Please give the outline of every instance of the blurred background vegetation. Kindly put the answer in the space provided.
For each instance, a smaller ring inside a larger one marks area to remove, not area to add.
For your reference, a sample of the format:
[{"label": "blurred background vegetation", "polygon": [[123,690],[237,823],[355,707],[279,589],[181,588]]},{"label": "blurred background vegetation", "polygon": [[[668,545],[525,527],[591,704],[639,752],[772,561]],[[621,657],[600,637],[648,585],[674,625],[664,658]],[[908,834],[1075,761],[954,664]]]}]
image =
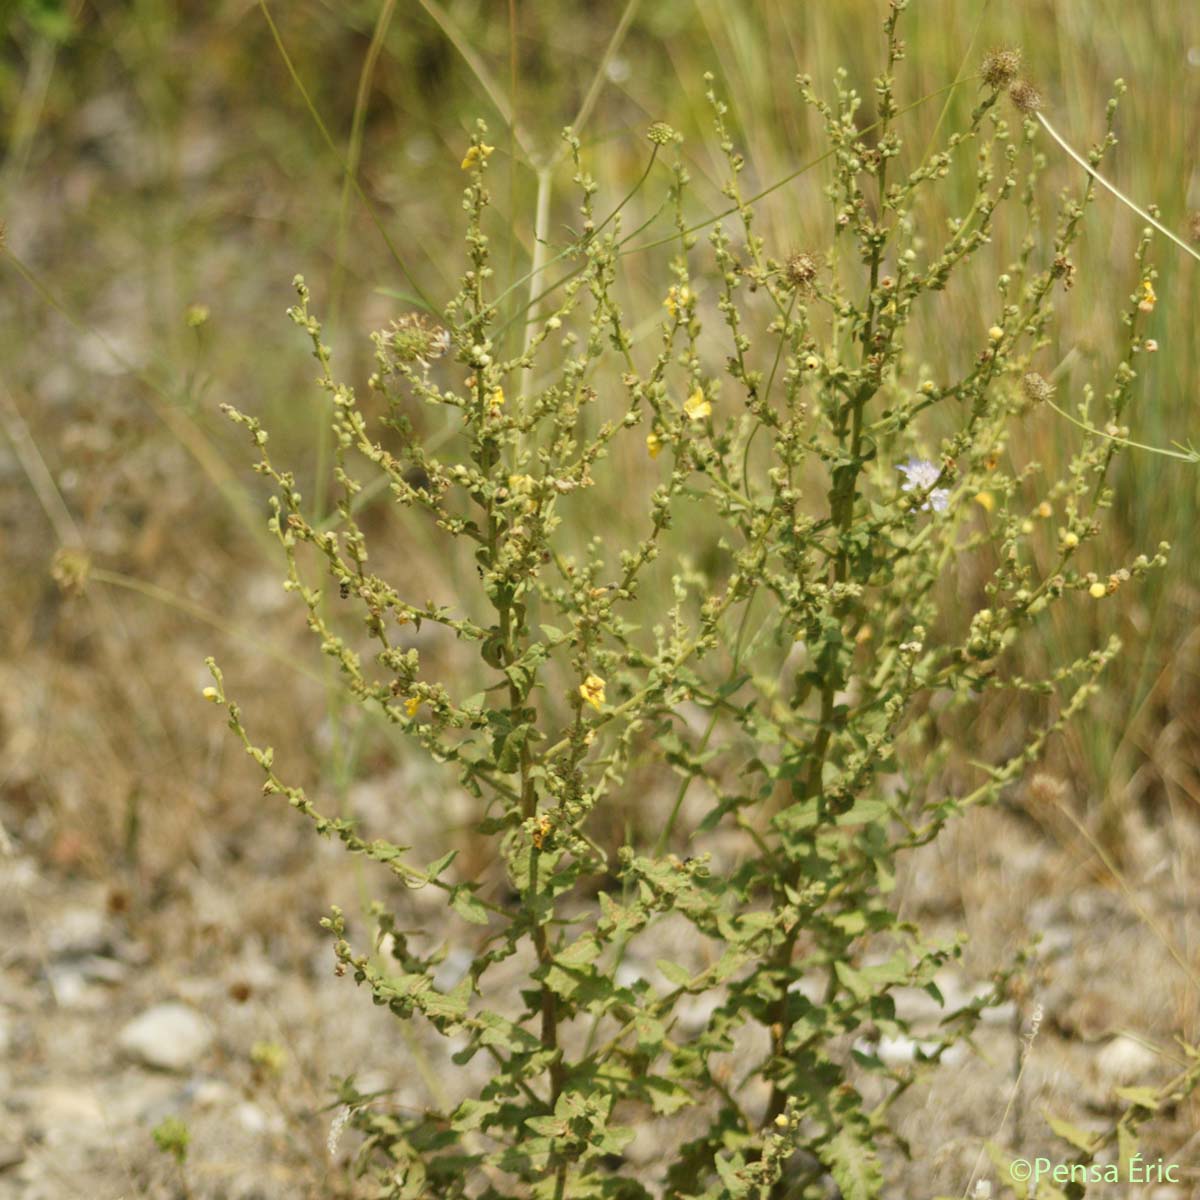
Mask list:
[{"label": "blurred background vegetation", "polygon": [[[341,789],[392,761],[385,732],[347,724],[265,535],[265,502],[244,444],[216,411],[225,399],[263,418],[306,491],[319,497],[325,462],[323,404],[307,347],[284,316],[295,272],[306,275],[341,377],[361,386],[371,368],[369,332],[411,306],[413,287],[391,255],[364,197],[422,291],[443,302],[461,267],[460,157],[477,117],[492,129],[495,264],[523,275],[532,259],[539,171],[549,184],[551,254],[579,218],[568,163],[550,164],[563,126],[576,120],[604,213],[631,189],[648,161],[647,125],[663,119],[684,133],[697,221],[726,207],[702,76],[713,71],[755,191],[795,171],[824,148],[794,82],[805,71],[828,95],[834,70],[845,65],[869,121],[882,43],[883,3],[799,4],[776,0],[509,0],[290,0],[264,8],[251,0],[8,0],[0,81],[3,133],[0,209],[6,224],[0,388],[4,640],[0,713],[7,750],[0,776],[6,826],[64,871],[107,875],[117,864],[141,899],[167,895],[178,863],[251,854],[253,774],[199,698],[205,654],[217,654],[239,696],[301,781]],[[1118,464],[1116,518],[1095,569],[1108,570],[1167,539],[1176,547],[1170,568],[1114,603],[1078,606],[1025,649],[1027,675],[1118,632],[1127,646],[1098,703],[1051,752],[1074,805],[1119,856],[1124,815],[1133,808],[1179,820],[1200,796],[1200,575],[1191,552],[1200,474],[1183,463],[1129,453]],[[1100,135],[1114,79],[1129,81],[1106,174],[1187,238],[1200,203],[1194,118],[1200,96],[1200,9],[1184,0],[1033,0],[1018,4],[918,0],[909,11],[900,103],[936,94],[998,44],[1019,45],[1059,132],[1084,152]],[[1137,285],[1132,255],[1142,222],[1104,193],[1092,209],[1046,362],[1072,401],[1113,362],[1118,310]],[[1131,436],[1157,446],[1194,437],[1196,265],[1162,241],[1152,333],[1161,349],[1144,363]],[[995,280],[1025,231],[1009,226],[977,260],[948,301],[959,319],[927,324],[921,354],[936,378],[973,355],[995,309]],[[382,562],[404,570],[423,597],[453,598],[458,566],[442,559],[428,529],[380,501],[364,517]],[[820,166],[764,200],[758,226],[773,254],[829,242]],[[912,158],[973,105],[978,85],[970,80],[908,112],[901,126]],[[632,259],[619,299],[638,319],[658,320],[667,250]],[[614,531],[641,525],[639,463],[620,461],[607,508],[579,517]],[[1044,412],[1012,452],[1057,469],[1078,442],[1078,430]],[[932,233],[967,205],[971,172],[949,181],[925,216]],[[627,231],[654,217],[667,188],[664,168],[622,214]],[[968,736],[1004,747],[1022,714],[998,711]],[[1082,174],[1045,139],[1053,187],[1079,186]],[[80,595],[69,585],[87,562],[90,579]]]}]

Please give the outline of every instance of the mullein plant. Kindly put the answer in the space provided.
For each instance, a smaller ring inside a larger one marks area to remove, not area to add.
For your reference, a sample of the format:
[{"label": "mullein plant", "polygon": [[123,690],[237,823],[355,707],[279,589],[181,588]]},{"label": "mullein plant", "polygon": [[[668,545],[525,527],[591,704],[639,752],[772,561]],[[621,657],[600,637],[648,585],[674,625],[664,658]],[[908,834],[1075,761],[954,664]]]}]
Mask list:
[{"label": "mullein plant", "polygon": [[[309,338],[332,409],[338,518],[319,522],[253,416],[226,409],[253,437],[293,591],[350,696],[396,729],[478,802],[478,836],[493,844],[502,887],[456,875],[453,852],[426,863],[400,841],[370,837],[285,780],[270,749],[257,746],[215,663],[207,692],[265,775],[264,789],[410,887],[443,893],[447,938],[476,946],[457,984],[434,984],[445,951],[401,932],[406,914],[375,905],[366,946],[339,909],[326,920],[338,971],[404,1021],[421,1021],[454,1043],[451,1105],[412,1112],[342,1086],[342,1117],[360,1132],[358,1167],[388,1198],[772,1197],[882,1195],[894,1103],[1007,995],[1019,963],[999,968],[989,990],[945,1019],[909,1065],[886,1064],[871,1047],[909,1034],[892,993],[918,987],[941,999],[933,976],[961,947],[928,941],[891,902],[899,855],[931,841],[965,810],[997,800],[1091,696],[1117,642],[1027,679],[1013,650],[1053,609],[1096,604],[1163,563],[1166,547],[1127,563],[1103,562],[1109,470],[1125,443],[1154,272],[1142,237],[1117,365],[1102,395],[1085,388],[1077,400],[1078,448],[1058,481],[1009,449],[1016,424],[1056,419],[1043,355],[1054,300],[1074,282],[1070,254],[1095,185],[1090,175],[1061,197],[1054,229],[1040,236],[1037,99],[1011,50],[987,57],[974,110],[937,152],[907,167],[895,91],[900,0],[887,15],[887,64],[873,86],[877,119],[865,129],[843,72],[830,99],[797,81],[827,134],[831,241],[819,252],[772,246],[758,231],[723,104],[709,87],[731,208],[711,226],[706,253],[684,215],[689,179],[672,129],[651,126],[649,158],[670,159],[674,246],[647,350],[617,298],[628,246],[619,209],[601,218],[578,140],[566,130],[583,229],[549,265],[563,273],[520,314],[524,333],[510,346],[511,302],[526,280],[498,280],[488,235],[490,146],[481,124],[464,155],[467,260],[459,291],[440,313],[408,313],[374,336],[373,421],[335,374],[302,278],[290,317]],[[365,479],[378,477],[473,567],[474,594],[438,605],[373,572],[358,514]],[[1002,216],[1026,233],[994,296],[982,297],[978,350],[956,377],[932,378],[909,336],[914,314],[946,305],[946,282],[986,244]],[[1023,744],[954,791],[940,785],[939,720],[977,712],[993,692],[1018,700],[1030,717]],[[652,483],[639,534],[623,545],[581,531],[581,506],[619,454],[636,457]],[[923,226],[922,198],[960,167],[974,173],[971,206],[944,235]],[[470,650],[476,678],[431,679],[412,633],[431,623]],[[643,812],[632,844],[605,845],[603,810],[619,805],[635,771]],[[680,559],[680,529],[720,538],[709,572]],[[956,578],[971,579],[982,602],[968,609],[938,602]],[[649,1166],[622,1153],[646,1125],[660,1152]],[[437,409],[456,431],[434,451],[419,431]],[[523,963],[525,990],[493,986],[504,959]],[[692,784],[711,801],[699,821],[682,802]],[[1113,101],[1093,167],[1112,143]]]}]

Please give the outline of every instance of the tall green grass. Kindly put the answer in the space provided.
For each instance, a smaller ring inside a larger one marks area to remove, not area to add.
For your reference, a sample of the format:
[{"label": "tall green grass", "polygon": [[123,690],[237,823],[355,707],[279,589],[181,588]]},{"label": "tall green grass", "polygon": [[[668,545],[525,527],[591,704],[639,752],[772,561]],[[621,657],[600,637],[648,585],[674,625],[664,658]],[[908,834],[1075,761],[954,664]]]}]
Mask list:
[{"label": "tall green grass", "polygon": [[[347,374],[361,382],[369,369],[362,336],[419,290],[440,299],[451,289],[453,256],[445,251],[460,196],[444,184],[477,115],[497,129],[494,237],[514,264],[549,261],[577,222],[557,134],[586,107],[585,158],[615,189],[598,204],[606,212],[634,188],[646,164],[645,125],[661,118],[684,132],[700,222],[726,207],[704,93],[705,70],[732,103],[731,128],[748,161],[747,190],[769,186],[812,159],[816,133],[796,94],[795,75],[846,66],[871,118],[871,82],[860,67],[880,37],[881,3],[798,5],[779,0],[663,0],[607,4],[406,0],[389,13],[383,0],[301,0],[269,6],[293,69],[286,64],[259,5],[186,6],[143,0],[133,5],[16,5],[0,76],[8,123],[0,194],[14,249],[65,308],[106,333],[123,326],[154,363],[153,382],[74,375],[98,410],[127,390],[171,414],[165,434],[148,421],[141,436],[205,444],[236,475],[242,459],[213,415],[218,399],[255,409],[286,443],[284,452],[319,478],[324,415],[307,386],[312,366],[277,330],[295,270],[337,303],[329,336]],[[1135,6],[1115,0],[1060,0],[1019,4],[926,0],[912,7],[901,103],[930,97],[903,118],[909,161],[977,99],[974,81],[944,94],[945,82],[972,74],[987,47],[1018,44],[1058,129],[1081,151],[1097,136],[1114,77],[1130,82],[1108,171],[1116,185],[1183,232],[1196,206],[1193,117],[1200,95],[1200,11],[1182,0]],[[1128,646],[1099,706],[1078,725],[1058,764],[1081,796],[1113,815],[1130,777],[1147,798],[1192,796],[1199,751],[1190,728],[1171,740],[1157,734],[1196,698],[1192,666],[1199,575],[1188,554],[1200,476],[1186,465],[1132,453],[1118,472],[1119,539],[1111,559],[1165,537],[1177,546],[1174,568],[1146,587],[1136,608],[1097,606],[1090,620],[1120,633]],[[1070,306],[1045,357],[1069,399],[1112,358],[1110,315],[1135,285],[1131,255],[1143,222],[1105,195],[1089,214],[1076,277],[1092,303]],[[1196,266],[1163,241],[1158,248],[1157,355],[1146,361],[1132,437],[1159,446],[1194,435]],[[6,378],[31,400],[21,406],[52,465],[58,412],[38,412],[38,373],[77,336],[41,298],[9,274],[4,301]],[[764,200],[758,225],[775,254],[825,240],[816,200],[827,176],[819,164]],[[996,242],[958,293],[961,325],[936,329],[937,371],[961,362],[989,322],[988,280],[1017,247]],[[191,537],[208,537],[233,574],[251,558],[248,522],[207,507],[192,512]],[[1040,419],[1011,453],[1061,464],[1080,435],[1065,421]],[[403,523],[393,536],[439,592],[454,592],[419,522]],[[627,231],[648,223],[636,246],[671,233],[650,185],[633,194],[621,216]],[[621,462],[631,512],[577,513],[598,530],[636,516],[645,490],[640,461]],[[672,252],[663,245],[634,256],[625,301],[646,312],[653,263]],[[1081,172],[1045,138],[1051,176],[1065,185]],[[969,178],[942,192],[945,221],[964,208]],[[1094,639],[1097,629],[1058,627],[1067,654]],[[213,313],[201,330],[187,329],[182,313],[198,300]],[[696,530],[698,565],[712,567],[722,552]],[[533,287],[511,297],[515,344]],[[409,280],[390,254],[377,222],[403,256]],[[42,199],[59,187],[63,200],[47,213]]]}]

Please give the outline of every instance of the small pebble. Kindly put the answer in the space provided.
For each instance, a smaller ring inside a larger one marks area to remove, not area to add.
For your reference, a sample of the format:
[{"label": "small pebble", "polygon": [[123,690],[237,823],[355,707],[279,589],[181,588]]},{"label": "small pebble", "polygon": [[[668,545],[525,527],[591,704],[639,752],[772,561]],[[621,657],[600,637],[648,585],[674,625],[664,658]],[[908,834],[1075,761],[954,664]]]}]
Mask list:
[{"label": "small pebble", "polygon": [[1101,1080],[1110,1086],[1122,1086],[1147,1083],[1147,1077],[1153,1074],[1158,1064],[1158,1056],[1140,1042],[1128,1036],[1120,1035],[1112,1040],[1100,1050],[1096,1060],[1096,1069]]},{"label": "small pebble", "polygon": [[182,1004],[170,1002],[155,1006],[128,1023],[121,1031],[117,1043],[128,1056],[150,1067],[161,1070],[182,1071],[194,1066],[206,1052],[212,1040],[212,1032],[207,1022],[194,1010]]}]

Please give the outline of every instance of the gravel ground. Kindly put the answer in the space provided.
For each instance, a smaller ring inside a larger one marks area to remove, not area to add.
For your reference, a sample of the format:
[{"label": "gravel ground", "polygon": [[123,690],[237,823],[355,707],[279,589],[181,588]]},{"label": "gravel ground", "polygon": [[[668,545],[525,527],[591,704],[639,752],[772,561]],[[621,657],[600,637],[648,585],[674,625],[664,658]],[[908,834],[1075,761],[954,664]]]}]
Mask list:
[{"label": "gravel ground", "polygon": [[[349,1139],[329,1151],[330,1076],[356,1073],[363,1088],[393,1087],[399,1104],[426,1104],[435,1098],[448,1047],[415,1027],[407,1031],[333,974],[331,950],[313,919],[296,919],[295,896],[310,906],[352,896],[358,881],[334,848],[320,847],[290,873],[267,876],[248,861],[213,872],[181,870],[162,902],[141,905],[121,886],[21,852],[14,846],[0,863],[0,921],[7,934],[0,958],[0,1196],[60,1200],[81,1196],[231,1198],[354,1195],[345,1170]],[[900,890],[905,911],[938,934],[965,927],[973,937],[962,962],[938,979],[951,1008],[986,986],[989,970],[1038,933],[1042,950],[1025,999],[989,1013],[972,1049],[960,1048],[900,1102],[898,1128],[912,1145],[913,1162],[889,1164],[895,1196],[961,1195],[976,1167],[997,1178],[980,1148],[986,1138],[1024,1157],[1055,1153],[1043,1109],[1085,1128],[1104,1129],[1121,1110],[1114,1086],[1160,1082],[1171,1072],[1172,1035],[1195,1021],[1195,995],[1173,953],[1190,962],[1197,881],[1170,868],[1196,851],[1147,828],[1134,841],[1122,877],[1137,884],[1129,897],[1114,882],[1091,877],[1086,847],[1054,844],[1019,811],[976,813],[911,863]],[[1183,1200],[1196,1182],[1196,1107],[1186,1102],[1156,1125],[1149,1147],[1184,1168],[1185,1184],[1091,1191],[1088,1195]],[[913,1042],[886,1043],[878,1050],[887,1061],[906,1062],[940,1015],[928,995],[902,995],[899,1011],[914,1021]],[[183,1119],[193,1134],[184,1177],[154,1145],[150,1131],[169,1115]],[[409,923],[437,929],[436,898],[410,892]],[[631,1162],[653,1176],[657,1146],[647,1137],[630,1145]],[[262,840],[287,843],[295,831],[263,817]],[[648,944],[626,969],[651,971],[656,951]],[[678,957],[678,932],[667,922],[658,936]],[[1020,1046],[1032,1042],[1023,1072],[1015,1079]],[[462,950],[444,968],[461,969]]]}]

